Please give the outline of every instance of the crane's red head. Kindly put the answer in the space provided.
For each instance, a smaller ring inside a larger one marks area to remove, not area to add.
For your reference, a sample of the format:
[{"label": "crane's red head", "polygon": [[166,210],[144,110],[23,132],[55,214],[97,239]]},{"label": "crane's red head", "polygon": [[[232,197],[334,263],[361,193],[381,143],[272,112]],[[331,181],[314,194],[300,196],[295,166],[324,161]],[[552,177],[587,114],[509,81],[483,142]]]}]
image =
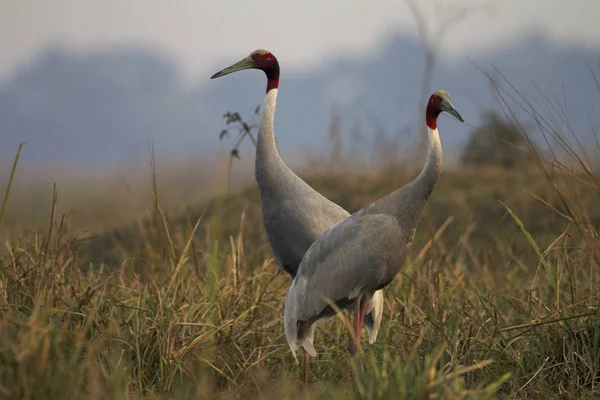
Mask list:
[{"label": "crane's red head", "polygon": [[278,62],[275,56],[267,50],[259,49],[254,51],[247,57],[237,63],[218,72],[211,77],[211,79],[217,78],[231,73],[247,69],[258,69],[264,71],[268,80],[267,89],[267,93],[272,89],[278,88],[279,77],[280,71]]},{"label": "crane's red head", "polygon": [[432,94],[427,105],[426,114],[426,122],[427,126],[431,129],[437,129],[437,118],[442,112],[446,112],[462,122],[465,120],[462,117],[454,107],[450,101],[450,95],[446,92],[442,90],[439,90]]}]

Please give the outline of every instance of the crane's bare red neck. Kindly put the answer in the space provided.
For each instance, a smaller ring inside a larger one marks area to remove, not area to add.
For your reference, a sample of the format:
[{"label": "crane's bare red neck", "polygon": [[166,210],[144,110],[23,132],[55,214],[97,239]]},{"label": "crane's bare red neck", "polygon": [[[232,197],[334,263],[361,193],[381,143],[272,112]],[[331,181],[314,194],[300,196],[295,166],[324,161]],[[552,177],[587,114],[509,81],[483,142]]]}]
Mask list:
[{"label": "crane's bare red neck", "polygon": [[278,76],[274,78],[268,78],[266,93],[268,93],[273,89],[278,89],[279,80],[279,76]]},{"label": "crane's bare red neck", "polygon": [[427,105],[426,114],[426,123],[429,128],[433,130],[437,129],[437,119],[441,112],[441,105],[442,99],[435,94],[431,96]]},{"label": "crane's bare red neck", "polygon": [[266,91],[267,93],[273,89],[278,89],[280,70],[278,62],[275,56],[271,53],[266,53],[262,54],[257,54],[253,59],[255,68],[260,69],[265,72],[267,79],[268,79]]}]

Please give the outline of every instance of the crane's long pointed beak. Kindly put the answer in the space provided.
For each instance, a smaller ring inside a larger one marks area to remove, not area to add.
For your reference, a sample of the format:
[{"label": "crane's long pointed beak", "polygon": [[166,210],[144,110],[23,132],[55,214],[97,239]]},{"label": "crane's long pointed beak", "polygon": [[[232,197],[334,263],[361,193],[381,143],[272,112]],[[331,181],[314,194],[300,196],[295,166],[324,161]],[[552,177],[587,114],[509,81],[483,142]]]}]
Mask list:
[{"label": "crane's long pointed beak", "polygon": [[237,63],[218,72],[211,76],[211,79],[217,78],[222,76],[246,69],[250,69],[254,67],[251,60],[249,58],[245,58]]},{"label": "crane's long pointed beak", "polygon": [[450,101],[444,100],[441,104],[440,106],[442,111],[446,112],[461,122],[464,122],[464,119],[462,117]]}]

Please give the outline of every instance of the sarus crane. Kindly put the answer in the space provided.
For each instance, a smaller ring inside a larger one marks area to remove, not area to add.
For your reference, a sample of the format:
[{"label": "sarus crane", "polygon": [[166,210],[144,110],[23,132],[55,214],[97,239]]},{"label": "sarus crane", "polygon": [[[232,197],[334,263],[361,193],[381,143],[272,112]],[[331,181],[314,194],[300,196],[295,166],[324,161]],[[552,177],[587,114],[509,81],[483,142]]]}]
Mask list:
[{"label": "sarus crane", "polygon": [[[362,328],[365,303],[376,293],[391,282],[404,264],[407,252],[412,242],[426,203],[438,181],[442,167],[442,149],[437,127],[437,118],[444,111],[460,121],[465,122],[452,104],[448,93],[440,90],[431,95],[426,108],[426,123],[428,134],[428,154],[424,168],[414,180],[401,188],[361,209],[320,236],[310,247],[303,258],[286,297],[284,319],[286,339],[295,359],[297,350],[302,348],[312,356],[317,356],[312,340],[316,321],[336,315],[336,311],[354,305],[354,334],[357,339]],[[354,355],[357,349],[355,342],[349,352]]]},{"label": "sarus crane", "polygon": [[[242,60],[214,74],[211,79],[247,69],[260,69],[266,74],[267,80],[266,93],[257,141],[255,164],[255,177],[260,193],[263,220],[268,239],[280,268],[294,279],[303,256],[316,239],[327,230],[350,216],[348,212],[316,191],[292,171],[282,160],[277,149],[274,134],[274,118],[280,73],[279,63],[274,55],[268,50],[258,49]],[[375,341],[380,327],[383,309],[383,293],[378,291],[371,295],[365,306],[365,323],[371,344]],[[309,352],[305,352],[304,363],[304,385],[308,385]],[[354,344],[353,337],[349,338],[349,348]],[[311,343],[314,335],[314,329],[311,333]]]}]

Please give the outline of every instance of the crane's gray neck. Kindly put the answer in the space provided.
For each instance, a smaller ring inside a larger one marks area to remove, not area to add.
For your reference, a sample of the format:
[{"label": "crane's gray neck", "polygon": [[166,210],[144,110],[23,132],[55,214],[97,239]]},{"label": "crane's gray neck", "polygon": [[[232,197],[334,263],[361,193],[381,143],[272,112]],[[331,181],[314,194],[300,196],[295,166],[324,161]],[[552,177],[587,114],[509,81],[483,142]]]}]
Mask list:
[{"label": "crane's gray neck", "polygon": [[414,229],[418,223],[422,215],[424,207],[434,188],[440,176],[442,167],[442,151],[440,139],[437,129],[433,129],[427,128],[429,145],[427,159],[424,167],[420,173],[413,181],[387,196],[374,203],[374,210],[381,210],[397,217],[402,221],[403,226]]},{"label": "crane's gray neck", "polygon": [[429,140],[428,153],[426,163],[422,171],[412,183],[414,185],[416,192],[419,196],[417,200],[421,200],[424,204],[430,196],[438,181],[441,174],[442,166],[442,149],[439,134],[437,129],[432,129],[428,127],[428,142]]},{"label": "crane's gray neck", "polygon": [[266,95],[264,103],[257,143],[256,160],[255,164],[257,168],[262,167],[267,167],[282,162],[277,149],[274,133],[274,118],[278,89],[270,89]]}]

